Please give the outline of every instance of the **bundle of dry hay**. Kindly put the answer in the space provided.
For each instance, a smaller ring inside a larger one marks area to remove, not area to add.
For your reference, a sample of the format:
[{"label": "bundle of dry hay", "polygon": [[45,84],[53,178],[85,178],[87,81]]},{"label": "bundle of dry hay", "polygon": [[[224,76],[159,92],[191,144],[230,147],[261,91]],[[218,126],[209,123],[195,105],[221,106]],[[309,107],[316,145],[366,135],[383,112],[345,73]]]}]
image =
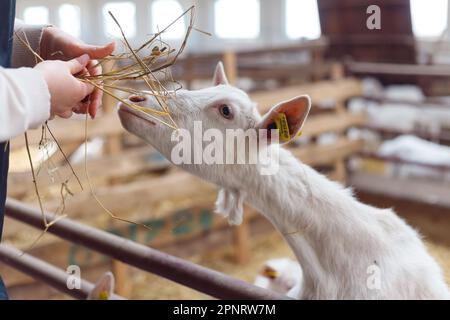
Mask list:
[{"label": "bundle of dry hay", "polygon": [[[108,71],[98,75],[78,75],[79,79],[92,85],[101,90],[106,94],[140,112],[144,112],[159,122],[172,128],[177,130],[177,125],[173,120],[167,106],[167,98],[170,94],[174,94],[174,90],[167,90],[160,79],[156,75],[156,73],[165,73],[165,77],[164,81],[177,82],[171,76],[168,68],[173,65],[184,50],[187,44],[190,34],[194,30],[207,34],[207,33],[194,28],[195,6],[192,6],[170,24],[160,31],[155,34],[138,48],[134,50],[126,37],[122,27],[114,15],[110,11],[109,13],[119,29],[122,36],[122,41],[127,51],[117,55],[112,55],[99,60],[99,65],[104,66],[108,64]],[[177,50],[172,48],[165,42],[162,39],[163,34],[177,22],[189,14],[189,24],[181,45]],[[161,110],[143,108],[123,99],[112,91],[120,91],[128,93],[141,94],[143,93],[155,96]],[[141,91],[120,85],[121,83],[131,81],[141,81],[146,84],[147,90]],[[25,34],[21,35],[16,33],[17,38],[33,53],[38,62],[43,60],[30,46]],[[149,53],[145,54],[145,48]]]},{"label": "bundle of dry hay", "polygon": [[[176,94],[176,90],[168,90],[162,82],[178,84],[171,76],[169,68],[175,63],[185,48],[192,30],[208,34],[194,27],[195,6],[191,6],[170,24],[160,31],[153,35],[144,43],[136,49],[131,46],[119,22],[111,12],[108,12],[121,32],[123,45],[127,50],[123,53],[109,56],[99,60],[98,64],[106,71],[98,75],[91,75],[87,74],[77,75],[80,81],[87,82],[111,97],[137,111],[145,113],[156,121],[175,130],[178,128],[170,113],[167,101],[171,95]],[[52,221],[46,220],[45,212],[36,177],[36,173],[31,156],[27,134],[25,132],[25,141],[36,195],[43,218],[44,232],[32,243],[32,248],[53,224],[66,216],[64,213],[66,197],[75,194],[68,188],[68,179],[61,180],[61,205]],[[183,18],[189,14],[189,23],[183,41],[178,49],[174,49],[162,40],[164,33],[178,21]],[[148,226],[121,218],[114,214],[103,205],[96,195],[89,177],[87,166],[88,116],[86,112],[85,133],[85,174],[92,195],[105,212],[115,219],[149,228]],[[150,108],[144,108],[122,98],[114,92],[153,95],[160,109]],[[42,128],[42,137],[38,148],[45,150],[49,145],[48,132],[69,166],[82,191],[82,184],[63,151],[57,140],[46,123]],[[36,63],[43,61],[42,57],[32,49],[25,34],[16,34],[16,37],[32,52],[36,59]],[[146,90],[140,91],[123,84],[132,81],[145,82]],[[162,80],[156,73],[165,75]]]}]

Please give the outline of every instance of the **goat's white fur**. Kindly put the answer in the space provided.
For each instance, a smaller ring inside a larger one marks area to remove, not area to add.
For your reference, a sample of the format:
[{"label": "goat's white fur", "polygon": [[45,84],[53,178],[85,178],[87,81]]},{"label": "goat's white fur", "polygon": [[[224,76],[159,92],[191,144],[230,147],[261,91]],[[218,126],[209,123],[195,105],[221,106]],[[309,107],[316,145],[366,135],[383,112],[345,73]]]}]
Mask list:
[{"label": "goat's white fur", "polygon": [[225,188],[221,188],[218,193],[218,197],[216,203],[216,213],[225,217],[229,219],[228,220],[230,225],[238,225],[242,223],[243,219],[244,192],[239,190],[234,190]]},{"label": "goat's white fur", "polygon": [[[279,148],[280,162],[279,172],[274,175],[261,175],[257,164],[233,165],[181,164],[182,168],[221,187],[217,204],[218,211],[227,216],[233,225],[242,222],[242,204],[244,200],[264,215],[281,233],[294,252],[303,269],[304,280],[302,289],[297,288],[297,297],[304,299],[430,299],[449,298],[450,294],[439,266],[428,253],[418,234],[390,209],[378,209],[358,202],[349,191],[300,162],[288,151],[272,143],[268,148]],[[193,132],[193,120],[200,120],[205,129],[215,128],[224,132],[228,128],[259,128],[275,110],[271,111],[263,120],[258,112],[255,105],[244,92],[227,84],[223,67],[218,65],[214,79],[215,87],[194,91],[181,91],[169,102],[172,116],[179,126]],[[169,159],[174,144],[171,140],[172,131],[167,127],[157,124],[151,124],[122,104],[119,113],[124,128],[150,143]],[[224,103],[232,107],[235,117],[231,120],[221,118],[216,106]],[[380,288],[374,288],[367,284],[373,275],[368,273],[374,265],[379,271]],[[155,106],[154,98],[149,96],[140,106]],[[296,124],[299,131],[309,108]],[[284,107],[293,101],[278,104],[275,108]],[[301,103],[309,102],[309,98],[299,97]]]}]

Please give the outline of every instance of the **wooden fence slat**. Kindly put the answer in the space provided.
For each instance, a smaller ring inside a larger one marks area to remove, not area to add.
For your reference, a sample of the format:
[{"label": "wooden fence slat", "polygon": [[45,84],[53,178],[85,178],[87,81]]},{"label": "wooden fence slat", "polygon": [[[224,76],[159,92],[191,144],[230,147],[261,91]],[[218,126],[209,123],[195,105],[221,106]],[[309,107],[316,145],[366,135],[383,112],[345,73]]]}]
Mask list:
[{"label": "wooden fence slat", "polygon": [[258,103],[260,111],[264,113],[268,111],[273,106],[281,101],[290,99],[303,94],[307,94],[311,97],[313,105],[325,101],[333,101],[335,102],[344,101],[353,96],[360,96],[362,93],[362,82],[353,78],[346,78],[338,81],[322,81],[311,84],[303,85],[298,85],[281,88],[274,90],[268,90],[256,93],[251,93],[250,96],[252,100]]}]

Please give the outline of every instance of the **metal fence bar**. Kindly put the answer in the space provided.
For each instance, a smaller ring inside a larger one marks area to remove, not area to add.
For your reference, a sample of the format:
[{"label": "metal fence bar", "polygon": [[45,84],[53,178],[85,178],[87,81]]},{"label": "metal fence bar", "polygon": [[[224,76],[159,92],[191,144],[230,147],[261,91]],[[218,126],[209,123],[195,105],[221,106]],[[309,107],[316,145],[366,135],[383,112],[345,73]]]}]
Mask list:
[{"label": "metal fence bar", "polygon": [[[50,228],[48,232],[72,242],[77,243],[133,266],[168,279],[219,299],[260,299],[264,300],[289,299],[286,296],[254,286],[242,280],[236,279],[221,273],[192,263],[137,243],[77,222],[67,219],[63,219]],[[5,211],[6,215],[10,217],[43,230],[43,223],[40,211],[13,199],[7,199]],[[55,215],[47,213],[47,220],[50,221]]]},{"label": "metal fence bar", "polygon": [[0,245],[0,260],[11,267],[31,276],[37,280],[44,282],[59,291],[67,294],[76,299],[86,299],[90,291],[93,289],[94,285],[84,280],[81,281],[81,288],[78,290],[69,290],[67,286],[67,273],[56,267],[21,251],[13,247],[4,245]]}]

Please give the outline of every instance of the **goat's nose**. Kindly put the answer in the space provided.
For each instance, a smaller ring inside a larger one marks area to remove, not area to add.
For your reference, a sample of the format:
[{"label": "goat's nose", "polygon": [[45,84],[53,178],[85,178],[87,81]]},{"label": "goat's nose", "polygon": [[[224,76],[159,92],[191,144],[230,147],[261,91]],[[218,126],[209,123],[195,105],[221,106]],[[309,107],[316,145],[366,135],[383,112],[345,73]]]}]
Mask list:
[{"label": "goat's nose", "polygon": [[146,97],[142,95],[131,95],[129,98],[130,101],[134,103],[137,103],[146,101]]}]

